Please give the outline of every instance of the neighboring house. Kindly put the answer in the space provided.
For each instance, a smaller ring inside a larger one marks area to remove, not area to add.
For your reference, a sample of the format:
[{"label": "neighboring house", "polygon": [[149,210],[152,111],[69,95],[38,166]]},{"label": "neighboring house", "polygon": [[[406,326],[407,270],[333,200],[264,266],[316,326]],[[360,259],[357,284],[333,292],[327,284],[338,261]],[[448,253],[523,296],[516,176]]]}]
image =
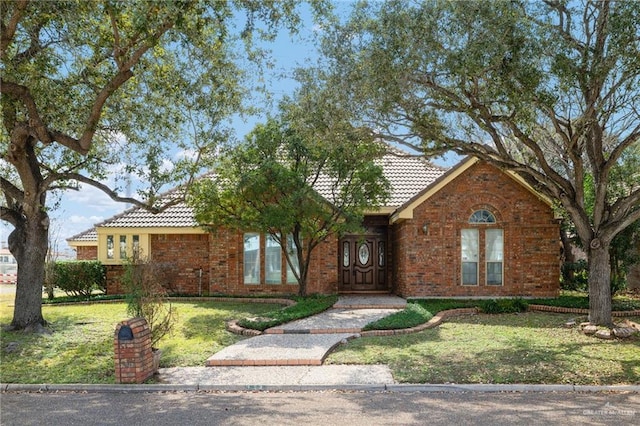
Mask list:
[{"label": "neighboring house", "polygon": [[[365,234],[330,238],[314,250],[308,280],[308,293],[391,293],[406,297],[553,297],[559,293],[560,245],[559,223],[549,202],[520,178],[474,158],[467,158],[448,171],[394,149],[381,159],[386,178],[391,182],[392,194],[387,205],[366,215],[364,219]],[[122,293],[118,278],[124,261],[134,248],[153,256],[154,261],[171,265],[173,292],[184,294],[297,294],[297,287],[279,245],[267,235],[222,229],[210,234],[198,226],[189,207],[183,202],[155,215],[140,208],[132,208],[97,225],[92,229],[67,240],[76,249],[79,259],[100,259],[108,268],[108,293]]]},{"label": "neighboring house", "polygon": [[16,283],[17,277],[17,261],[11,253],[7,248],[2,247],[0,250],[0,284],[12,284]]}]

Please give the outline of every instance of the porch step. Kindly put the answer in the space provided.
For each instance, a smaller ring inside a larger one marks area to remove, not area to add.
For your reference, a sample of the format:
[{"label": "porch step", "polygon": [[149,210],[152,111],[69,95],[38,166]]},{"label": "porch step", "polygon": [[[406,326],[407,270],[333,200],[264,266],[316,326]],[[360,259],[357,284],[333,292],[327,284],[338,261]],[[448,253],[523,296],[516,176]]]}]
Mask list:
[{"label": "porch step", "polygon": [[336,309],[404,309],[408,301],[398,296],[386,294],[360,294],[356,295],[352,294],[349,295],[341,294],[337,302],[332,307]]}]

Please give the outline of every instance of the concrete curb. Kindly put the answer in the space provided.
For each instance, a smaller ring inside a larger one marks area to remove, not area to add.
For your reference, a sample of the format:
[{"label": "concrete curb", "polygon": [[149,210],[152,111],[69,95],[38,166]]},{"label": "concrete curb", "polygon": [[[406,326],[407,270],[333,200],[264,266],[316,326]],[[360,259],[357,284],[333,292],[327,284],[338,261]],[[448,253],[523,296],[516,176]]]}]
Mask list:
[{"label": "concrete curb", "polygon": [[213,385],[172,385],[154,384],[128,385],[96,384],[92,385],[78,384],[0,384],[0,392],[56,393],[61,392],[112,393],[195,392],[271,392],[312,391],[319,392],[333,390],[359,392],[387,392],[398,393],[411,392],[434,393],[450,393],[473,392],[481,393],[502,392],[525,393],[560,392],[594,393],[607,392],[623,392],[640,393],[640,385],[593,386],[589,385],[548,385],[526,384],[383,384],[361,385]]}]

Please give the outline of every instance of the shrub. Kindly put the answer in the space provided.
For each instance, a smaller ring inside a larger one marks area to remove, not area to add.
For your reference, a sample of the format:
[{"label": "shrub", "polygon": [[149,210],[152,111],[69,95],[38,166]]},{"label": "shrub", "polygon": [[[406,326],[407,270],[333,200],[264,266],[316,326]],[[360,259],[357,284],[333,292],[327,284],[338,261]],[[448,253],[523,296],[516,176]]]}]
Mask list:
[{"label": "shrub", "polygon": [[261,318],[254,319],[250,318],[243,319],[237,322],[241,327],[263,331],[269,328],[283,324],[287,322],[303,318],[320,313],[328,309],[336,303],[337,299],[336,295],[323,296],[319,295],[300,297],[295,298],[297,303],[279,310],[265,313]]},{"label": "shrub", "polygon": [[127,313],[134,317],[143,317],[147,322],[151,332],[152,347],[156,349],[156,344],[161,338],[170,333],[174,324],[177,319],[176,312],[169,301],[167,289],[162,285],[161,280],[165,280],[172,274],[167,274],[168,265],[156,262],[149,258],[145,258],[137,253],[125,262],[123,275],[121,279],[126,292],[125,299],[127,303]]},{"label": "shrub", "polygon": [[368,324],[364,328],[364,330],[388,330],[409,328],[414,327],[427,322],[433,317],[433,314],[417,303],[408,303],[405,309]]},{"label": "shrub", "polygon": [[89,298],[91,294],[94,290],[100,290],[104,292],[106,288],[106,268],[98,261],[60,261],[52,264],[54,286],[60,289],[70,296]]},{"label": "shrub", "polygon": [[519,312],[523,312],[527,310],[528,305],[523,299],[517,298],[515,299],[497,299],[484,300],[479,303],[479,307],[482,312],[489,314],[516,313]]}]

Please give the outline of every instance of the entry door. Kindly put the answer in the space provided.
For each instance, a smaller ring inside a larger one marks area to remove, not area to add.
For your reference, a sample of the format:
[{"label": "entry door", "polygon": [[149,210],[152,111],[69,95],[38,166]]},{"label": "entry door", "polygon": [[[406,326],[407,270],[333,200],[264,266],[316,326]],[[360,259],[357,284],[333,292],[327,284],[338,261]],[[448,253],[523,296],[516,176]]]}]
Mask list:
[{"label": "entry door", "polygon": [[384,236],[376,235],[362,235],[360,236],[349,236],[342,239],[340,245],[341,274],[340,291],[364,291],[387,290],[386,277],[386,240]]}]

